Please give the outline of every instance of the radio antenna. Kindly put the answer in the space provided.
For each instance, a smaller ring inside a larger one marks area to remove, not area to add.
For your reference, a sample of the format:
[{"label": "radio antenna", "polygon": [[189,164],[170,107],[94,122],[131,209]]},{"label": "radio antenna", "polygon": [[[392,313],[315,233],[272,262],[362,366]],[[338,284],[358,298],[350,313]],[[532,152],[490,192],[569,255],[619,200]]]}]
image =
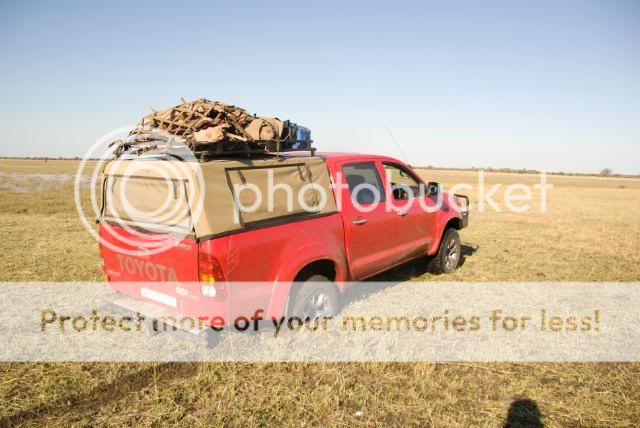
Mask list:
[{"label": "radio antenna", "polygon": [[386,124],[384,126],[398,150],[402,156],[404,160],[407,164],[410,164],[406,156],[402,150],[400,146],[389,128]]}]

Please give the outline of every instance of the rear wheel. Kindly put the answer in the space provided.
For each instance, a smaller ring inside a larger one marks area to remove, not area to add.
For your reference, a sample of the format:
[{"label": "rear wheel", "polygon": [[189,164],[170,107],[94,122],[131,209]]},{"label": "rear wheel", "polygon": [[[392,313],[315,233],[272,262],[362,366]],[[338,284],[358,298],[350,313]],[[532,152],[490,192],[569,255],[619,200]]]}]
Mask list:
[{"label": "rear wheel", "polygon": [[460,238],[456,229],[451,228],[446,230],[440,244],[437,254],[430,259],[428,269],[431,273],[438,274],[450,273],[456,270],[460,261],[461,249]]},{"label": "rear wheel", "polygon": [[331,317],[337,314],[338,308],[338,298],[335,286],[329,279],[321,275],[314,275],[303,283],[300,289],[295,295],[292,307],[291,316],[298,317],[303,320],[309,321],[318,318]]}]

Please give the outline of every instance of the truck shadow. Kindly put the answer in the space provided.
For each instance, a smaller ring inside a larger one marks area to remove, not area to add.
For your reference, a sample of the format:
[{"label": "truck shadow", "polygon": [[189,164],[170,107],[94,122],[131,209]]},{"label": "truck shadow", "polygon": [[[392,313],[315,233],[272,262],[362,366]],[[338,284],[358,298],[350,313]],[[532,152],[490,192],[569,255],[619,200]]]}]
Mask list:
[{"label": "truck shadow", "polygon": [[[428,274],[427,265],[427,259],[423,257],[403,264],[395,268],[377,275],[366,280],[359,286],[349,287],[341,297],[342,307],[348,306],[350,303],[367,298],[372,295],[387,289],[403,282],[414,280]],[[461,256],[458,268],[463,266],[467,258],[473,256],[479,249],[479,245],[469,244],[461,244]]]},{"label": "truck shadow", "polygon": [[539,409],[535,401],[526,398],[524,399],[518,399],[512,402],[509,408],[504,426],[504,428],[543,428],[544,426]]},{"label": "truck shadow", "polygon": [[478,245],[470,244],[462,244],[461,247],[461,256],[459,264],[459,267],[463,266],[467,258],[472,256],[478,251],[479,247]]}]

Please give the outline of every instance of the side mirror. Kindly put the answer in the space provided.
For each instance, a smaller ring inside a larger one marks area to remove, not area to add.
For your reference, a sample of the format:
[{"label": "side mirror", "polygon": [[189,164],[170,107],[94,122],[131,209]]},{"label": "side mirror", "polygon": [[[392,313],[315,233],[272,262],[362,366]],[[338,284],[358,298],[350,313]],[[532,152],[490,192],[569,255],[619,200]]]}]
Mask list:
[{"label": "side mirror", "polygon": [[440,183],[436,182],[429,182],[427,186],[427,196],[436,196],[440,194],[441,192],[441,187]]}]

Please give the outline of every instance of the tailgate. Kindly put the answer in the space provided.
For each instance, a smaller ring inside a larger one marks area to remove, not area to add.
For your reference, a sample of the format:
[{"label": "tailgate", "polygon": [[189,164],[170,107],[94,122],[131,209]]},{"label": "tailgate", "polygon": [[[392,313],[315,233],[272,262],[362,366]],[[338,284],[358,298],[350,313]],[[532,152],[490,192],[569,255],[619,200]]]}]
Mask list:
[{"label": "tailgate", "polygon": [[[192,237],[162,236],[163,241],[168,247],[161,252],[155,253],[147,249],[147,240],[157,239],[159,234],[143,233],[134,233],[125,229],[101,224],[100,233],[104,241],[101,247],[103,262],[103,270],[112,289],[129,296],[153,302],[173,309],[184,310],[186,304],[198,302],[202,298],[198,280],[198,244]],[[117,239],[112,234],[116,229],[120,234],[128,236],[129,243],[112,242]],[[110,242],[119,249],[111,249]],[[173,245],[168,246],[172,241]]]},{"label": "tailgate", "polygon": [[[109,281],[183,282],[198,281],[198,245],[193,237],[163,235],[155,233],[131,231],[117,226],[100,224],[100,233],[103,243],[101,247],[104,269]],[[162,251],[157,251],[152,245],[162,241]],[[115,232],[119,236],[114,236]]]},{"label": "tailgate", "polygon": [[198,246],[193,231],[192,212],[189,200],[193,193],[193,183],[189,181],[189,172],[182,163],[145,161],[129,162],[111,163],[105,168],[102,186],[103,193],[100,222],[101,252],[106,277],[112,288],[130,296],[155,302],[171,308],[179,308],[183,299],[200,300],[201,294],[198,283]]}]

